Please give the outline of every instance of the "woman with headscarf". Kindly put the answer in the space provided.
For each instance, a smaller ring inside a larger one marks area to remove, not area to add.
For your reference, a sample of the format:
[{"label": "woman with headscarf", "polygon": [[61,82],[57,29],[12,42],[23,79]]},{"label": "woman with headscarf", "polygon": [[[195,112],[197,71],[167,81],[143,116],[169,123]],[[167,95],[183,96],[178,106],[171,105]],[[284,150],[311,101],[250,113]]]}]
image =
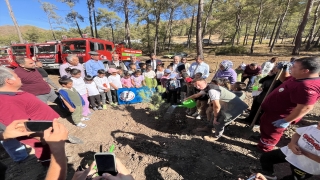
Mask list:
[{"label": "woman with headscarf", "polygon": [[232,69],[233,65],[233,63],[229,60],[225,60],[220,63],[219,70],[218,70],[213,78],[214,79],[218,78],[227,79],[229,80],[231,84],[234,84],[237,80],[237,75],[235,71],[235,70]]}]

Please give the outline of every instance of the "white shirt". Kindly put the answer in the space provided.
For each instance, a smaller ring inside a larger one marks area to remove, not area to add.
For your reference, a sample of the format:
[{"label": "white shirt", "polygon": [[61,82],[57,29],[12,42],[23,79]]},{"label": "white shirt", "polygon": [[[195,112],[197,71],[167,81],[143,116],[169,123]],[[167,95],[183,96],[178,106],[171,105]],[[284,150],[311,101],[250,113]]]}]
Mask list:
[{"label": "white shirt", "polygon": [[[210,89],[208,92],[209,97],[211,101],[216,100],[220,100],[220,95],[221,95],[220,91],[219,91],[215,89]],[[199,93],[203,95],[207,94],[206,93],[205,91],[200,91]]]},{"label": "white shirt", "polygon": [[89,84],[90,83],[87,83],[85,84],[88,92],[88,96],[91,96],[100,95],[99,91],[98,91],[96,83],[93,81]]},{"label": "white shirt", "polygon": [[199,65],[197,62],[193,62],[195,63],[192,63],[189,69],[190,75],[190,77],[194,77],[195,74],[199,72],[203,73],[202,74],[202,78],[206,79],[206,77],[207,79],[210,73],[209,74],[210,69],[209,71],[209,65],[203,62],[202,61]]},{"label": "white shirt", "polygon": [[[318,128],[317,130],[317,125],[314,125],[305,127],[299,128],[297,128],[296,131],[300,136],[299,140],[298,141],[298,146],[302,149],[319,157],[320,155],[320,131]],[[311,159],[310,159],[304,155],[296,155],[286,146],[281,148],[281,151],[286,155],[286,159],[289,163],[298,168],[310,174],[315,175],[320,175],[320,163],[317,162]]]},{"label": "white shirt", "polygon": [[[108,78],[110,84],[111,83],[117,87],[120,88],[122,88],[121,78],[119,74],[115,75],[117,76],[110,75]],[[111,86],[110,86],[111,90],[116,90]]]},{"label": "white shirt", "polygon": [[[121,68],[120,63],[120,61],[112,61],[118,68],[120,66]],[[105,69],[107,72],[109,69],[109,68],[108,64],[104,65],[106,66]],[[126,66],[124,64],[123,70],[126,71],[128,70]]]},{"label": "white shirt", "polygon": [[261,70],[262,75],[268,75],[268,74],[273,68],[275,64],[276,63],[272,63],[269,61],[265,62],[264,62],[261,67],[262,71]]},{"label": "white shirt", "polygon": [[151,64],[150,64],[155,72],[156,69],[157,63],[157,60],[151,60]]},{"label": "white shirt", "polygon": [[107,89],[110,88],[110,86],[108,78],[104,76],[104,77],[101,78],[97,76],[93,79],[96,84],[99,91],[100,92],[105,92],[103,91]]},{"label": "white shirt", "polygon": [[164,70],[162,71],[157,71],[156,73],[156,77],[157,79],[161,79],[161,78],[164,74]]},{"label": "white shirt", "polygon": [[78,92],[80,95],[88,94],[87,93],[86,85],[82,77],[78,78],[71,77],[71,78],[73,82],[73,88],[75,88]]},{"label": "white shirt", "polygon": [[156,75],[156,73],[152,70],[148,72],[144,72],[143,75],[148,78],[154,78]]}]

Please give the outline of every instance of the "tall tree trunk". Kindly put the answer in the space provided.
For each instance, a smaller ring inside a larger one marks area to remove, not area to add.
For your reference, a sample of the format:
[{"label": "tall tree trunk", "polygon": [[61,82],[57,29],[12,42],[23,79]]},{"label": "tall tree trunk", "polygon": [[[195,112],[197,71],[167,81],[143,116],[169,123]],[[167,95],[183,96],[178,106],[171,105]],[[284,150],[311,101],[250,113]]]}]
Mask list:
[{"label": "tall tree trunk", "polygon": [[209,38],[207,39],[211,40],[212,33],[213,29],[211,27],[209,33],[210,31],[209,36]]},{"label": "tall tree trunk", "polygon": [[270,52],[273,52],[273,50],[275,43],[279,37],[280,31],[282,27],[283,22],[285,18],[290,5],[291,0],[287,0],[287,3],[286,8],[284,12],[281,16],[281,19],[280,19],[278,28],[276,32],[275,38],[273,40],[270,48]]},{"label": "tall tree trunk", "polygon": [[193,13],[191,23],[189,30],[187,43],[187,47],[190,48],[191,48],[191,40],[193,27],[195,15],[196,8],[194,7],[193,9]]},{"label": "tall tree trunk", "polygon": [[318,17],[318,13],[320,5],[320,2],[318,2],[318,4],[315,10],[314,15],[314,20],[311,28],[309,34],[309,36],[306,47],[306,50],[310,50],[311,44],[311,40],[313,39],[314,35],[315,25],[316,27]]},{"label": "tall tree trunk", "polygon": [[150,20],[147,16],[146,22],[147,20],[147,26],[146,24],[147,32],[147,44],[149,53],[151,53],[151,49],[150,36]]},{"label": "tall tree trunk", "polygon": [[203,0],[199,0],[198,5],[197,23],[196,26],[196,41],[197,51],[197,55],[199,55],[203,57],[202,38],[202,22],[201,24],[202,18],[201,20],[203,9],[203,4],[204,4]]},{"label": "tall tree trunk", "polygon": [[255,27],[254,34],[251,47],[250,49],[250,53],[253,54],[253,50],[257,34],[259,28],[260,22],[262,11],[263,4],[263,0],[260,0],[259,12]]},{"label": "tall tree trunk", "polygon": [[305,12],[303,18],[303,19],[300,25],[299,30],[297,34],[297,35],[294,48],[293,47],[292,55],[299,55],[299,51],[301,46],[302,40],[302,35],[306,25],[308,21],[309,16],[313,6],[314,0],[308,0],[308,1]]},{"label": "tall tree trunk", "polygon": [[54,40],[56,40],[56,37],[54,32],[53,29],[51,21],[49,16],[46,12],[48,20],[50,27]]},{"label": "tall tree trunk", "polygon": [[202,34],[202,38],[203,38],[206,32],[208,21],[212,14],[213,7],[214,1],[215,0],[211,0],[210,7],[209,5],[209,10],[208,10],[206,18],[204,22]]},{"label": "tall tree trunk", "polygon": [[266,29],[267,29],[270,19],[269,17],[262,31],[262,33],[259,40],[259,44],[262,44],[262,42],[264,38]]},{"label": "tall tree trunk", "polygon": [[[169,50],[171,50],[171,46],[172,32],[172,24],[173,20],[172,16],[173,18],[173,14],[172,12],[171,22],[169,28],[169,42],[168,40],[169,46]],[[174,11],[174,7],[173,10],[171,11]]]},{"label": "tall tree trunk", "polygon": [[316,40],[315,39],[318,35],[320,30],[320,26],[319,25],[318,29],[314,35],[311,41],[311,44],[314,44],[312,43]]},{"label": "tall tree trunk", "polygon": [[157,48],[158,40],[159,28],[160,18],[160,14],[156,16],[156,25],[155,23],[156,28],[154,40],[154,54],[157,54]]},{"label": "tall tree trunk", "polygon": [[276,21],[272,32],[270,38],[268,47],[269,46],[270,47],[273,39],[274,33],[278,24],[278,22],[280,18],[280,17],[279,15]]},{"label": "tall tree trunk", "polygon": [[124,1],[124,6],[125,22],[125,39],[126,39],[128,43],[128,47],[130,48],[132,47],[130,35],[130,31],[129,18],[129,11],[128,6],[129,2],[128,1],[130,0],[124,0],[123,3]]},{"label": "tall tree trunk", "polygon": [[98,34],[97,25],[97,21],[95,11],[95,0],[92,0],[92,5],[93,17],[94,21],[95,33],[95,37],[98,38],[99,38]]},{"label": "tall tree trunk", "polygon": [[232,41],[232,45],[233,47],[235,43],[235,39],[237,36],[238,34],[237,43],[238,45],[239,41],[239,32],[241,28],[241,18],[240,14],[241,15],[242,8],[243,7],[239,6],[237,11],[235,15],[236,17],[236,29],[231,41]]},{"label": "tall tree trunk", "polygon": [[308,33],[304,39],[303,43],[301,44],[305,44],[306,43],[308,38],[310,34]]},{"label": "tall tree trunk", "polygon": [[248,27],[249,29],[248,23],[246,23],[245,34],[244,40],[243,41],[243,45],[245,45],[246,40],[248,33]]},{"label": "tall tree trunk", "polygon": [[75,18],[76,27],[77,25],[78,32],[80,35],[81,38],[82,36],[82,32],[79,25],[77,20]]},{"label": "tall tree trunk", "polygon": [[112,24],[110,24],[110,26],[112,33],[112,42],[115,43],[114,33],[114,29]]},{"label": "tall tree trunk", "polygon": [[91,33],[91,37],[95,37],[94,34],[93,28],[92,17],[92,0],[87,0],[87,3],[89,15],[90,29]]},{"label": "tall tree trunk", "polygon": [[[170,11],[168,25],[166,26],[170,28],[166,28],[166,31],[164,35],[163,42],[163,51],[165,48],[165,40],[166,42],[168,31],[170,34],[172,24],[173,15],[174,11],[174,7],[170,7]],[[170,38],[169,39],[169,47],[168,47],[170,51],[170,44],[171,38]],[[169,38],[170,36],[169,34]]]},{"label": "tall tree trunk", "polygon": [[10,4],[9,0],[5,0],[9,11],[9,13],[15,26],[20,42],[21,43],[23,43],[23,40],[22,35],[20,29],[16,20]]},{"label": "tall tree trunk", "polygon": [[300,25],[302,21],[301,19],[301,21],[297,27],[295,35],[293,40],[292,43],[293,45],[295,43],[297,35],[299,31]]}]

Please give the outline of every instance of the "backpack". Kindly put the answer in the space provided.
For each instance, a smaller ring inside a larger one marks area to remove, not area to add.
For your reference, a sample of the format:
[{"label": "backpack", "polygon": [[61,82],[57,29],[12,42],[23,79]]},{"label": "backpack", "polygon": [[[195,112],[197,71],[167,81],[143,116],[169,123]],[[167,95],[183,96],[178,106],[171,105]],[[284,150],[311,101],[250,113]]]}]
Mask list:
[{"label": "backpack", "polygon": [[170,80],[168,83],[168,89],[171,90],[176,90],[178,88],[177,81],[175,80]]}]

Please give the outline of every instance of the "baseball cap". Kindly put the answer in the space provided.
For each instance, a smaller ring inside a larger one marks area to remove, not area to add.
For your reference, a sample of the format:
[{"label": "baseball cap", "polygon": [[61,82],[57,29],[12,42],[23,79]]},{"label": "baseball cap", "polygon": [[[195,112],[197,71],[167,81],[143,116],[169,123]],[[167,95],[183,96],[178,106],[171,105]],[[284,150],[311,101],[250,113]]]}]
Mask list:
[{"label": "baseball cap", "polygon": [[87,54],[94,55],[99,55],[99,53],[95,51],[91,51]]},{"label": "baseball cap", "polygon": [[170,69],[166,69],[165,68],[164,73],[169,73],[167,74],[171,73],[171,70]]}]

